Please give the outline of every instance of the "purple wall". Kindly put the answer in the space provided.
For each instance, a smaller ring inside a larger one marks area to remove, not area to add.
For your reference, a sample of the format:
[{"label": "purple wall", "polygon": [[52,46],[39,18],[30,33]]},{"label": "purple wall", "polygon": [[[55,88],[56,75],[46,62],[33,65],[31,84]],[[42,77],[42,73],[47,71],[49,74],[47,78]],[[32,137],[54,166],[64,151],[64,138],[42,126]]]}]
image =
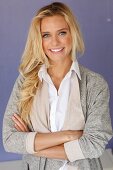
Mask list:
[{"label": "purple wall", "polygon": [[[51,0],[42,1],[38,0],[21,0],[23,1],[15,0],[5,0],[0,2],[0,115],[0,161],[10,160],[15,159],[20,159],[21,157],[20,155],[7,153],[4,150],[2,143],[2,122],[3,116],[7,102],[13,86],[13,84],[18,74],[17,70],[21,56],[25,43],[30,22],[37,9],[38,9],[47,3],[51,3]],[[112,114],[113,107],[112,103],[113,103],[113,48],[113,0],[97,0],[93,1],[89,0],[61,0],[61,2],[67,3],[71,8],[77,17],[79,21],[84,37],[86,49],[84,56],[80,58],[80,62],[91,69],[103,75],[108,82],[110,87],[111,95],[110,105],[112,121],[113,123],[113,112]],[[113,147],[113,138],[109,143],[108,147]]]}]

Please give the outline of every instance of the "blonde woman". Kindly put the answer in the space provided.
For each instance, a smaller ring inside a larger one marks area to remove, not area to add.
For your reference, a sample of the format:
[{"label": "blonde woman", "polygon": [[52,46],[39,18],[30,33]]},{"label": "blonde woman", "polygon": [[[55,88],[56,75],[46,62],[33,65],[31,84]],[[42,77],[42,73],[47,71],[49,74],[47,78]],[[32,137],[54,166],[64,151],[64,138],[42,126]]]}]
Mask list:
[{"label": "blonde woman", "polygon": [[55,2],[42,8],[41,8],[33,19],[31,24],[26,45],[19,68],[20,74],[16,81],[4,115],[3,128],[3,141],[6,151],[23,154],[24,169],[27,170],[101,170],[103,169],[99,158],[104,151],[106,145],[112,136],[111,122],[109,112],[109,92],[107,83],[101,76],[78,64],[77,59],[77,53],[84,53],[84,45],[79,26],[76,19],[69,8],[64,3]]}]

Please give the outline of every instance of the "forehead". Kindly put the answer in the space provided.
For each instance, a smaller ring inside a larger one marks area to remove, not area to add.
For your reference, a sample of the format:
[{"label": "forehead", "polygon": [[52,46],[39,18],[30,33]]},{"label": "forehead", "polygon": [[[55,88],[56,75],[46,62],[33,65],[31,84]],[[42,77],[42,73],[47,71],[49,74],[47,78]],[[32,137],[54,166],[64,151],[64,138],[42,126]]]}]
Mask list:
[{"label": "forehead", "polygon": [[53,16],[51,16],[43,18],[41,21],[41,31],[43,32],[47,31],[51,31],[53,29],[57,30],[60,29],[64,28],[68,28],[68,25],[63,16],[57,15]]}]

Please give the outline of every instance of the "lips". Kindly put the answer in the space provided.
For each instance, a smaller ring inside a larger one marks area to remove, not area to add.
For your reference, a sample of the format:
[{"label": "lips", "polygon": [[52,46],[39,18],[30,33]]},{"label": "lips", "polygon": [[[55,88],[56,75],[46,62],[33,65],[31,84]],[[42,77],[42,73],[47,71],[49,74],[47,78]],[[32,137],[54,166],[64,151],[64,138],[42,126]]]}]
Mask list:
[{"label": "lips", "polygon": [[55,53],[60,52],[65,48],[56,48],[54,49],[50,49],[50,51]]}]

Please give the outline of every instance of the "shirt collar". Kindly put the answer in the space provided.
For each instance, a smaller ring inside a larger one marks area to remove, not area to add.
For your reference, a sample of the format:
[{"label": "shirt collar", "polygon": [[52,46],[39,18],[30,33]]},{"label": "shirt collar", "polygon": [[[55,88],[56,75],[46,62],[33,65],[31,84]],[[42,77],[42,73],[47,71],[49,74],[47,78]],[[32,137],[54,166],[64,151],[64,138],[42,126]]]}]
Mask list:
[{"label": "shirt collar", "polygon": [[81,80],[81,76],[79,66],[77,59],[76,61],[73,61],[71,66],[70,71],[74,71],[77,75],[80,80]]},{"label": "shirt collar", "polygon": [[41,82],[42,80],[45,76],[46,74],[47,76],[47,69],[45,64],[43,64],[40,69],[38,73],[38,75]]},{"label": "shirt collar", "polygon": [[[79,66],[77,59],[76,61],[73,61],[70,69],[71,73],[73,71],[76,73],[80,80],[81,80],[81,76]],[[41,82],[42,80],[42,79],[46,77],[47,73],[47,69],[45,64],[43,64],[40,69],[38,73],[38,75]]]}]

